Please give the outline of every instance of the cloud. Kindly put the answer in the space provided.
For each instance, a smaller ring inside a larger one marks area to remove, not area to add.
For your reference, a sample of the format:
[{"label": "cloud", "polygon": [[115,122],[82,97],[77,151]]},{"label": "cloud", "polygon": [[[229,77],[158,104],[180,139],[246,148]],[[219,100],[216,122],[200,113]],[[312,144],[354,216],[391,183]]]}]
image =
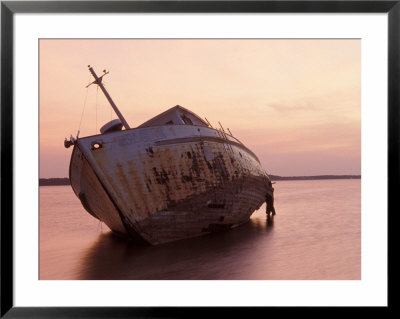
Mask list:
[{"label": "cloud", "polygon": [[282,114],[286,114],[296,112],[311,111],[315,110],[319,110],[321,109],[314,104],[314,103],[308,101],[304,101],[302,102],[295,102],[291,104],[277,103],[268,103],[267,102],[266,107],[271,109]]}]

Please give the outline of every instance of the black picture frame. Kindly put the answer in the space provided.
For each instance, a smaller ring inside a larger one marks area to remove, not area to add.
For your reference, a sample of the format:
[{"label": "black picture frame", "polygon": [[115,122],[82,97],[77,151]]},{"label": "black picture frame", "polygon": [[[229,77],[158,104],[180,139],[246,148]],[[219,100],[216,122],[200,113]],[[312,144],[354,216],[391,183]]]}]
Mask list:
[{"label": "black picture frame", "polygon": [[[1,317],[10,318],[126,318],[155,318],[202,317],[209,315],[221,316],[229,313],[248,316],[249,312],[258,311],[269,313],[277,308],[265,311],[264,307],[217,308],[167,307],[23,307],[15,307],[13,301],[13,130],[13,18],[15,13],[99,13],[144,12],[179,13],[202,12],[208,13],[219,12],[232,12],[307,13],[388,13],[388,164],[388,172],[384,172],[388,177],[388,219],[400,210],[397,201],[400,177],[399,170],[399,150],[400,138],[399,133],[400,69],[400,1],[346,1],[342,1],[1,1],[1,283]],[[310,307],[290,307],[279,313],[295,312],[298,317],[310,310]],[[363,309],[355,307],[347,307],[345,312],[352,314]],[[389,294],[388,307],[378,307],[379,311],[390,311],[391,295]],[[367,308],[363,310],[374,313],[375,309]],[[391,232],[389,227],[388,247],[391,248],[389,240]],[[331,312],[336,313],[339,308],[331,308]],[[317,309],[327,311],[326,306]],[[394,223],[389,222],[388,226],[394,227]]]}]

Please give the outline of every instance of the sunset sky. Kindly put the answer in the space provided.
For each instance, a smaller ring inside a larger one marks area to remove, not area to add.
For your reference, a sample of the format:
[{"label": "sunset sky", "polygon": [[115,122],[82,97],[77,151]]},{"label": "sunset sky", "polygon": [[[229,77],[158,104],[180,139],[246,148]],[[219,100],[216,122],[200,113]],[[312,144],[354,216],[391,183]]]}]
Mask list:
[{"label": "sunset sky", "polygon": [[[92,65],[99,76],[104,68],[111,72],[104,79],[106,88],[131,127],[135,127],[165,110],[178,104],[209,120],[214,127],[218,127],[218,121],[236,137],[257,154],[268,174],[286,176],[337,174],[361,174],[361,40],[268,40],[264,39],[242,40],[177,40],[171,39],[153,40],[67,40],[41,39],[40,46],[40,178],[67,177],[72,148],[64,149],[63,142],[65,137],[75,136],[80,128],[80,137],[97,134],[100,127],[112,118],[116,117],[101,91],[93,85],[86,89],[86,85],[92,81],[87,65]],[[83,119],[80,126],[81,115],[84,107]]]}]

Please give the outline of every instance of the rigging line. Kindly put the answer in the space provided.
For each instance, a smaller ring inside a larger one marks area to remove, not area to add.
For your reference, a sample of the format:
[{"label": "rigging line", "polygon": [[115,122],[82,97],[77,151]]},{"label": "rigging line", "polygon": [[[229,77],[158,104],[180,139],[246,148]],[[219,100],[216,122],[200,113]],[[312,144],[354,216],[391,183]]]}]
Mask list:
[{"label": "rigging line", "polygon": [[[110,109],[110,122],[112,120],[113,110],[111,106]],[[104,81],[102,82],[104,87],[106,87],[106,81]]]},{"label": "rigging line", "polygon": [[80,120],[78,128],[78,131],[80,131],[81,126],[83,118],[85,108],[88,95],[88,88],[86,88],[86,92],[84,100],[84,103],[82,111]]},{"label": "rigging line", "polygon": [[95,134],[97,134],[97,128],[98,112],[98,92],[99,86],[97,86],[96,101],[96,127]]},{"label": "rigging line", "polygon": [[[113,110],[111,106],[110,108],[110,122],[112,120],[113,116]],[[106,86],[106,81],[103,81],[102,83],[105,88]]]},{"label": "rigging line", "polygon": [[[78,128],[78,136],[79,134],[83,118],[85,108],[87,100],[88,94],[88,87],[86,87],[86,91],[85,95],[83,108],[82,111],[80,120]],[[90,76],[89,74],[89,80],[87,81],[90,81]]]}]

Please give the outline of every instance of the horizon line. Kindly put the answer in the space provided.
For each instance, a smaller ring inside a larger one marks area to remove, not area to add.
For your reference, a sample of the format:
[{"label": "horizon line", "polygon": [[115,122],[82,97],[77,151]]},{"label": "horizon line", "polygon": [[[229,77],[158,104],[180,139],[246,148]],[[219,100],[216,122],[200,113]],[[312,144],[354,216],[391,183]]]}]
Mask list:
[{"label": "horizon line", "polygon": [[[311,175],[285,175],[287,176],[282,175],[268,174],[268,176],[281,177],[285,178],[292,177],[298,178],[299,177],[323,177],[332,176],[336,177],[345,176],[354,176],[361,177],[361,174],[329,174]],[[39,179],[69,179],[69,177],[39,177]]]}]

